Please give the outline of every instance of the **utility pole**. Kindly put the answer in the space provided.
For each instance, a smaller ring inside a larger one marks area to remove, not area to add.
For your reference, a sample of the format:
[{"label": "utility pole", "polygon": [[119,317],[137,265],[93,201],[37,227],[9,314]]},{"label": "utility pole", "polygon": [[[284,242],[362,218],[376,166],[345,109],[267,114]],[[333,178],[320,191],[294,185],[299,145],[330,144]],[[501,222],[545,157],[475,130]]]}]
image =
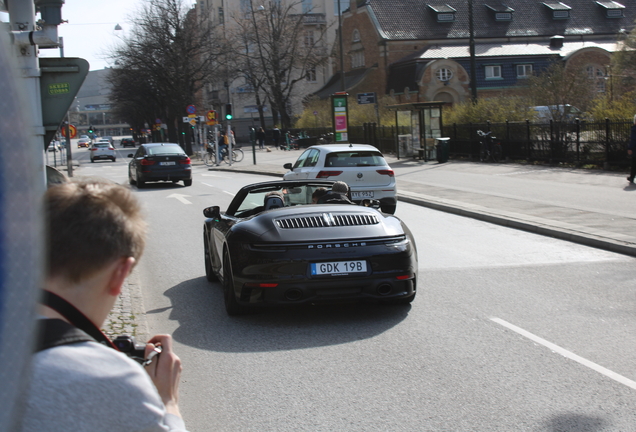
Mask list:
[{"label": "utility pole", "polygon": [[345,85],[344,60],[342,26],[341,0],[338,0],[337,4],[338,8],[338,23],[339,27],[338,27],[340,59],[340,74],[341,92],[346,92]]},{"label": "utility pole", "polygon": [[477,94],[476,71],[476,61],[474,29],[473,6],[473,0],[468,0],[469,28],[469,44],[470,66],[470,82],[472,102],[475,103],[477,102]]}]

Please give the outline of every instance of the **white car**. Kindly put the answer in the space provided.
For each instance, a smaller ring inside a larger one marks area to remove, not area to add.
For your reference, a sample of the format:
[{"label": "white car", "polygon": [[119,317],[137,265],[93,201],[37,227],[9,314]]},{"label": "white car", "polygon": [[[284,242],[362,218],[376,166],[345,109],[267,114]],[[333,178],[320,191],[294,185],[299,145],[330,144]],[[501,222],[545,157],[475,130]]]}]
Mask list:
[{"label": "white car", "polygon": [[313,179],[326,179],[336,181],[343,181],[349,185],[351,198],[354,202],[360,202],[365,199],[379,200],[383,212],[393,214],[396,208],[397,200],[397,191],[394,173],[379,150],[371,145],[359,144],[327,144],[311,146],[305,150],[294,164],[288,163],[283,167],[290,170],[282,176],[286,180]]},{"label": "white car", "polygon": [[103,141],[99,141],[92,144],[89,150],[90,152],[90,161],[93,162],[98,159],[109,159],[115,162],[116,158],[115,148],[112,146],[108,140]]}]

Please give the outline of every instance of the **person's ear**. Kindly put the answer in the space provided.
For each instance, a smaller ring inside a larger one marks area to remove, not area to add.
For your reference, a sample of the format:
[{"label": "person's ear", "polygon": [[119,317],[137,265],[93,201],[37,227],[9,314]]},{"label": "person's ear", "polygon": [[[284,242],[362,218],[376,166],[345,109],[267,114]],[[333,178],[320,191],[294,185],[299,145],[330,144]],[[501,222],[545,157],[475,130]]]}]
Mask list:
[{"label": "person's ear", "polygon": [[121,292],[122,287],[125,280],[132,270],[134,266],[135,262],[135,258],[131,257],[126,257],[119,260],[113,271],[111,275],[109,286],[109,294],[114,296],[118,296]]}]

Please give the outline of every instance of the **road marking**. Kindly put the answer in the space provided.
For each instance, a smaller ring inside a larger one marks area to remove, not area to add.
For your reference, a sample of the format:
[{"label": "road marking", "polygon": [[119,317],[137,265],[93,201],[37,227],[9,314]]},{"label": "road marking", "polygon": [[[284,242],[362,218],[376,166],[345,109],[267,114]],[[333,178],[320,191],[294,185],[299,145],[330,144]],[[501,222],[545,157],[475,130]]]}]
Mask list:
[{"label": "road marking", "polygon": [[176,193],[168,196],[166,197],[169,198],[175,198],[184,204],[192,204],[190,201],[185,198],[186,197],[190,197],[189,195],[177,194]]},{"label": "road marking", "polygon": [[[219,186],[210,184],[203,182],[200,183],[202,184],[211,187],[219,189],[218,188],[218,187]],[[235,194],[228,191],[223,190],[222,192],[223,192],[229,195],[234,196],[235,196]]]},{"label": "road marking", "polygon": [[610,378],[624,385],[636,390],[636,382],[586,359],[571,352],[533,334],[504,320],[492,316],[491,320],[537,343],[542,345],[559,354]]}]

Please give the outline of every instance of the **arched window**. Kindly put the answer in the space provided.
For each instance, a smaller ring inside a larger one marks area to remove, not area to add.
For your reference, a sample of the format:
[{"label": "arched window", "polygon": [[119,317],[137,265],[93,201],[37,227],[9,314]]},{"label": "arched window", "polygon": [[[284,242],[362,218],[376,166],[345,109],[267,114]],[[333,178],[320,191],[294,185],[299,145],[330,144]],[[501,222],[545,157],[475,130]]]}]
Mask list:
[{"label": "arched window", "polygon": [[352,42],[360,42],[361,40],[359,31],[356,28],[353,32]]},{"label": "arched window", "polygon": [[443,82],[447,82],[448,81],[452,78],[453,74],[451,70],[446,68],[441,68],[436,71],[436,75],[437,79]]}]

